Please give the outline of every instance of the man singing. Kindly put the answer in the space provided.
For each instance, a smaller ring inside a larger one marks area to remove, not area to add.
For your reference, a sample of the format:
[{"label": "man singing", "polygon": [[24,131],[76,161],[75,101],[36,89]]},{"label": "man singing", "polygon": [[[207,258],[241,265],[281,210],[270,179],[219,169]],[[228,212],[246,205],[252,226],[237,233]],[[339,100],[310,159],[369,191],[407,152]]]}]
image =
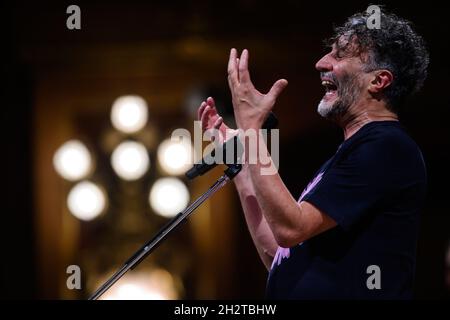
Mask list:
[{"label": "man singing", "polygon": [[[268,270],[267,297],[275,299],[407,299],[412,297],[420,207],[424,200],[426,189],[426,169],[420,150],[398,122],[398,113],[406,98],[420,89],[427,75],[428,55],[421,37],[414,32],[409,22],[392,14],[381,12],[380,28],[368,28],[368,14],[364,12],[350,17],[342,26],[335,29],[335,34],[330,42],[330,51],[315,64],[326,92],[316,109],[321,116],[334,122],[343,129],[344,139],[334,155],[322,165],[297,201],[290,193],[278,174],[266,175],[261,174],[262,163],[246,163],[235,181],[249,230],[262,261]],[[237,50],[231,49],[228,67],[228,78],[237,126],[243,130],[259,130],[279,95],[287,85],[286,79],[278,80],[266,95],[253,88],[248,69],[249,52],[244,49],[238,59]],[[214,100],[210,97],[200,105],[198,113],[204,129],[217,128],[223,133],[228,129],[216,110]],[[296,150],[300,169],[302,157],[308,157],[308,150]]]}]

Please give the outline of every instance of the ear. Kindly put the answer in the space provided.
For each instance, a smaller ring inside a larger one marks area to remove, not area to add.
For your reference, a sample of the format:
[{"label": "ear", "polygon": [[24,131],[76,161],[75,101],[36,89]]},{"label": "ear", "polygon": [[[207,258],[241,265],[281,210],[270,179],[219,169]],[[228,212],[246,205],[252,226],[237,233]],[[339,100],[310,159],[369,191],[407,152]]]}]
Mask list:
[{"label": "ear", "polygon": [[374,93],[378,93],[384,90],[393,82],[393,74],[388,70],[383,69],[383,70],[376,70],[373,78],[370,83],[368,88],[369,92]]}]

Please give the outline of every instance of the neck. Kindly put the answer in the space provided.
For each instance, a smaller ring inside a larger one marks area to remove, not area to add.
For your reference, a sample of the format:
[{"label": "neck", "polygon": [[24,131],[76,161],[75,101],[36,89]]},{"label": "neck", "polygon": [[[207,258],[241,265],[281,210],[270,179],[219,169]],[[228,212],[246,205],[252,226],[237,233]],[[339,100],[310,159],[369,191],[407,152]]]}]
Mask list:
[{"label": "neck", "polygon": [[356,133],[360,128],[369,123],[375,121],[398,121],[398,115],[384,107],[382,108],[375,108],[367,107],[363,110],[358,112],[352,112],[349,108],[348,116],[344,117],[339,123],[344,132],[344,140],[346,140]]}]

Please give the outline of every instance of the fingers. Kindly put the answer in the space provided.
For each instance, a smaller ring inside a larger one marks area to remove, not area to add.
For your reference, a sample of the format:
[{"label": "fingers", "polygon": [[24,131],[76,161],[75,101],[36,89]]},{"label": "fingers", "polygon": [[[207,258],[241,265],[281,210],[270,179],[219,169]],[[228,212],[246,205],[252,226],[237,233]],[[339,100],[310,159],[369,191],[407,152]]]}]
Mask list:
[{"label": "fingers", "polygon": [[[223,118],[222,117],[218,117],[220,118],[217,118],[213,125],[213,127],[212,129],[218,130],[218,134],[221,135],[221,133],[219,129],[223,122]],[[211,137],[211,141],[215,141],[215,136],[214,133]],[[221,141],[222,139],[222,137],[218,137],[220,138]]]},{"label": "fingers", "polygon": [[230,86],[233,85],[237,84],[239,80],[238,79],[238,71],[236,63],[237,56],[237,52],[235,48],[232,48],[230,52],[229,60],[228,65],[228,79]]},{"label": "fingers", "polygon": [[208,119],[208,113],[211,109],[211,106],[207,105],[206,105],[201,116],[202,130],[203,130],[207,129]]},{"label": "fingers", "polygon": [[215,110],[216,108],[215,102],[213,98],[212,97],[208,97],[207,100],[202,102],[197,111],[198,120],[200,120],[201,122],[202,117],[205,112],[206,107],[208,106],[211,107],[207,110]]},{"label": "fingers", "polygon": [[214,122],[213,127],[213,128],[218,129],[219,129],[223,122],[223,118],[222,117],[218,117],[216,121]]},{"label": "fingers", "polygon": [[275,82],[270,90],[267,95],[270,98],[274,100],[276,100],[280,93],[285,89],[288,84],[288,81],[285,79],[281,79]]},{"label": "fingers", "polygon": [[235,48],[231,48],[230,55],[228,65],[228,83],[233,95],[234,90],[235,86],[241,83],[248,84],[252,87],[254,86],[252,85],[248,68],[249,53],[247,49],[244,49],[241,54],[240,58],[237,57],[237,52]]},{"label": "fingers", "polygon": [[215,101],[212,97],[208,97],[206,101],[206,103],[212,107],[212,108],[216,108]]},{"label": "fingers", "polygon": [[201,120],[202,116],[204,110],[207,105],[205,101],[203,101],[197,111],[197,119],[200,120]]},{"label": "fingers", "polygon": [[208,96],[207,100],[202,102],[198,110],[198,119],[201,121],[203,130],[209,129],[212,127],[211,126],[217,129],[220,127],[223,122],[223,118],[220,117],[217,113],[215,102],[213,98]]},{"label": "fingers", "polygon": [[241,54],[241,56],[239,60],[238,65],[239,79],[240,83],[250,82],[250,77],[248,69],[248,65],[249,53],[247,49],[244,49]]}]

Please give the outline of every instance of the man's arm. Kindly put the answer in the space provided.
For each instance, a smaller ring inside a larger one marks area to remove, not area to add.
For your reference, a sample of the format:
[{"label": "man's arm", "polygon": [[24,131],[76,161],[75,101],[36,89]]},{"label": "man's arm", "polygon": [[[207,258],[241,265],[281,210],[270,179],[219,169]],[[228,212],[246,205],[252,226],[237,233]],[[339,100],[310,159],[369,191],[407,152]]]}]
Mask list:
[{"label": "man's arm", "polygon": [[270,270],[271,264],[276,252],[278,245],[263,213],[257,199],[252,181],[249,176],[249,169],[245,164],[242,170],[234,179],[235,185],[239,195],[245,218],[250,234],[260,257],[267,270]]},{"label": "man's arm", "polygon": [[[292,196],[285,186],[278,173],[270,175],[262,175],[260,160],[255,164],[249,164],[249,173],[254,189],[257,200],[277,243],[282,247],[291,247],[335,226],[336,222],[330,217],[309,203],[304,201],[299,204]],[[287,81],[283,79],[277,81],[267,94],[262,94],[253,87],[248,70],[248,51],[244,49],[241,56],[238,60],[236,50],[232,48],[228,65],[228,80],[232,96],[235,117],[238,127],[244,131],[249,129],[259,131],[265,118],[273,107],[278,96],[287,85]],[[269,153],[260,133],[258,133],[258,146],[261,151],[257,154]]]},{"label": "man's arm", "polygon": [[[237,189],[247,225],[253,241],[263,263],[269,271],[272,261],[278,247],[273,234],[269,227],[265,217],[262,212],[256,196],[252,181],[249,176],[249,170],[247,165],[243,165],[242,170],[233,180]],[[198,118],[202,123],[202,130],[216,129],[220,131],[222,138],[227,136],[227,131],[231,130],[224,124],[222,119],[217,112],[214,99],[210,97],[201,104],[198,110]]]},{"label": "man's arm", "polygon": [[[336,226],[336,222],[330,217],[308,202],[302,201],[299,203],[294,199],[282,180],[278,173],[269,175],[265,175],[261,174],[262,166],[259,161],[255,164],[249,164],[248,174],[252,182],[257,200],[273,233],[275,239],[279,246],[286,248],[292,247],[312,237]],[[268,153],[267,148],[263,139],[260,135],[258,147],[261,151]]]}]

